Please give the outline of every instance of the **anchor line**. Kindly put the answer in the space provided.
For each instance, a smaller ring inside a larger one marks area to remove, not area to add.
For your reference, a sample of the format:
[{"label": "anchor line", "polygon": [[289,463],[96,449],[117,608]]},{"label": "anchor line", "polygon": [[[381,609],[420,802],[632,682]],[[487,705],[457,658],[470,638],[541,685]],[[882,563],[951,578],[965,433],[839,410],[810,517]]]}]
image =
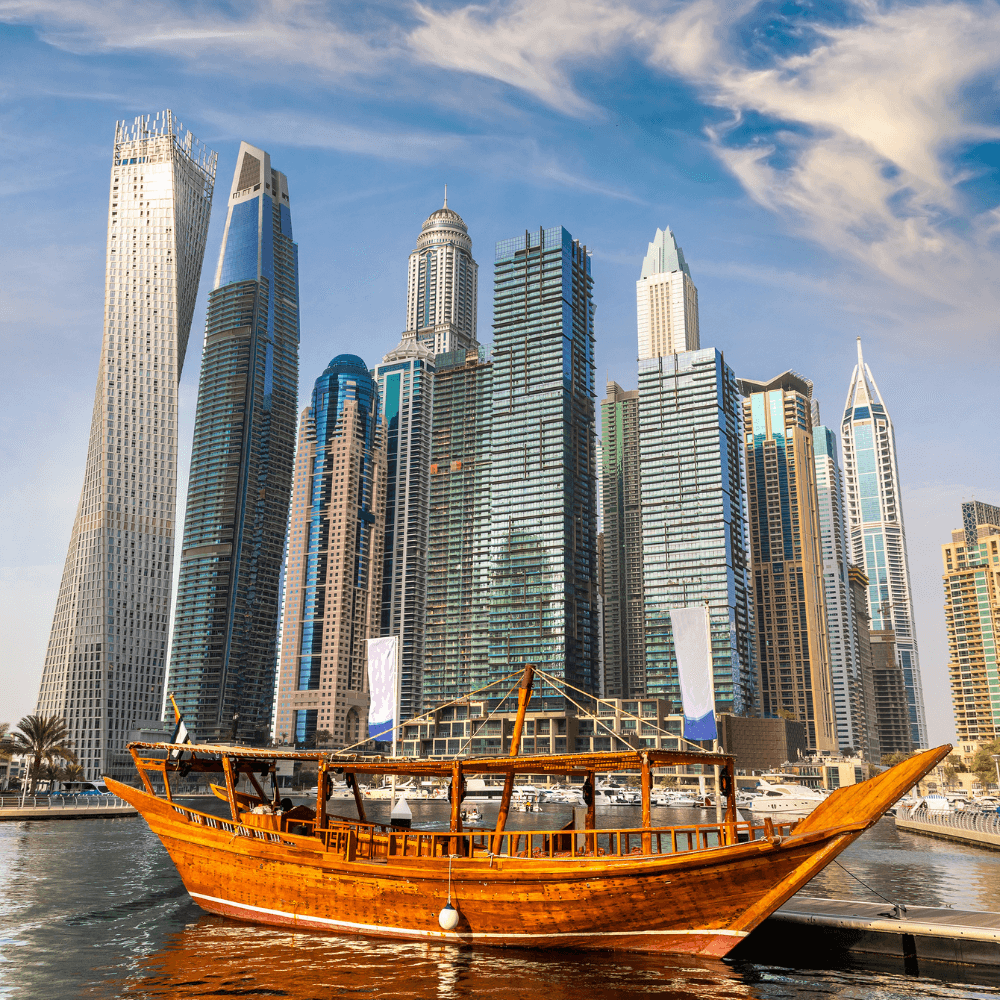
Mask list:
[{"label": "anchor line", "polygon": [[897,907],[900,905],[886,897],[870,886],[840,863],[837,859],[833,859],[833,863],[835,864],[875,895],[893,907]]}]

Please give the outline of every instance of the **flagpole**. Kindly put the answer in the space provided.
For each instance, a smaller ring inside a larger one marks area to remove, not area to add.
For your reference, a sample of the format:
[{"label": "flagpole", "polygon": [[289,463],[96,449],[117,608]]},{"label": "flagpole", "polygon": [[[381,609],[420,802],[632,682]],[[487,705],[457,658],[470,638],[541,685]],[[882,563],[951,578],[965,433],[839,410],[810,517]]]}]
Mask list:
[{"label": "flagpole", "polygon": [[[713,740],[713,753],[719,753],[718,727],[715,718],[714,665],[709,600],[704,598],[708,653],[709,659],[709,676],[713,717],[716,730],[716,734]],[[716,819],[718,823],[722,823],[720,780],[720,767],[717,763],[714,767],[715,787],[715,801]]]},{"label": "flagpole", "polygon": [[[392,758],[397,757],[397,744],[400,721],[401,686],[400,682],[401,664],[401,644],[397,635],[396,640],[396,650],[394,678],[394,714],[392,734]],[[394,771],[391,778],[389,826],[392,824],[392,811],[395,805],[396,791],[396,775]]]}]

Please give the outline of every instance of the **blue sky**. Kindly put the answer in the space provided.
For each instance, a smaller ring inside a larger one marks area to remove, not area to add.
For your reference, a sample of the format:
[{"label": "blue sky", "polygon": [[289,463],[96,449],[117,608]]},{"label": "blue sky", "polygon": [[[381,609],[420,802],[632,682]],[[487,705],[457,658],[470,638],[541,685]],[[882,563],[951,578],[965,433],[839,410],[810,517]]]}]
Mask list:
[{"label": "blue sky", "polygon": [[[895,423],[931,740],[952,738],[938,548],[958,524],[962,498],[1000,502],[997,432],[1000,229],[1000,5],[989,3],[678,2],[532,0],[528,2],[170,2],[166,0],[0,0],[0,212],[0,327],[7,369],[1,440],[5,478],[0,557],[0,720],[33,711],[50,621],[82,477],[100,348],[108,180],[115,121],[169,107],[219,155],[217,188],[228,188],[240,139],[262,146],[288,178],[301,271],[302,397],[333,355],[351,350],[373,363],[397,342],[404,320],[407,258],[425,216],[440,205],[443,184],[469,227],[481,270],[479,339],[490,342],[493,244],[526,228],[563,224],[594,252],[599,378],[635,386],[635,280],[656,227],[674,228],[699,290],[703,346],[720,346],[737,374],[766,379],[790,367],[812,379],[826,422],[837,428],[859,337]],[[201,291],[182,381],[180,433],[184,474],[192,431],[205,300],[218,253],[226,205],[220,198],[213,213]]]}]

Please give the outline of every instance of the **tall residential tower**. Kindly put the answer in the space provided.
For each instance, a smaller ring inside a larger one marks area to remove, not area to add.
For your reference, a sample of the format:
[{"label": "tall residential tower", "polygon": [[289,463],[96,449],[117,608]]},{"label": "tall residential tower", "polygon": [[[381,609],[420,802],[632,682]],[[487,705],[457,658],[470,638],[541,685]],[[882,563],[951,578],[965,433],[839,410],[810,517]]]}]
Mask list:
[{"label": "tall residential tower", "polygon": [[700,346],[697,290],[691,278],[690,270],[671,230],[658,230],[644,257],[640,278],[637,282],[637,305],[639,361],[697,350]]},{"label": "tall residential tower", "polygon": [[766,383],[742,378],[748,507],[762,710],[770,718],[786,712],[805,725],[808,747],[815,752],[837,752],[838,740],[831,679],[811,407],[812,383],[790,370]]},{"label": "tall residential tower", "polygon": [[893,425],[867,364],[863,361],[860,338],[857,342],[858,360],[851,379],[842,424],[842,436],[848,519],[853,563],[863,568],[868,578],[868,607],[872,631],[894,631],[896,655],[905,679],[913,745],[918,748],[927,746],[927,732],[915,629]]},{"label": "tall residential tower", "polygon": [[197,739],[265,738],[270,729],[273,704],[281,576],[295,445],[299,337],[297,245],[293,243],[287,178],[271,168],[269,154],[246,143],[241,144],[228,201],[229,209],[213,290],[209,295],[168,685]]},{"label": "tall residential tower", "polygon": [[[590,254],[563,227],[528,232],[497,243],[495,264],[491,476],[490,564],[491,568],[490,679],[507,676],[520,663],[532,663],[583,690],[594,690],[598,682],[596,459],[595,449],[594,312]],[[564,705],[562,692],[540,678],[536,682],[541,706],[559,708]]]},{"label": "tall residential tower", "polygon": [[378,636],[385,499],[385,459],[383,429],[376,385],[363,361],[352,354],[336,356],[315,383],[310,406],[301,414],[286,565],[284,610],[275,737],[301,746],[314,746],[318,734],[328,734],[322,741],[338,748],[355,745],[367,736],[368,683],[366,639]]},{"label": "tall residential tower", "polygon": [[38,700],[38,713],[65,718],[73,745],[89,780],[125,768],[114,756],[124,748],[131,726],[160,716],[175,541],[177,454],[177,393],[202,266],[216,169],[216,154],[199,143],[168,111],[117,124],[110,184],[103,339],[85,475],[59,591]]}]

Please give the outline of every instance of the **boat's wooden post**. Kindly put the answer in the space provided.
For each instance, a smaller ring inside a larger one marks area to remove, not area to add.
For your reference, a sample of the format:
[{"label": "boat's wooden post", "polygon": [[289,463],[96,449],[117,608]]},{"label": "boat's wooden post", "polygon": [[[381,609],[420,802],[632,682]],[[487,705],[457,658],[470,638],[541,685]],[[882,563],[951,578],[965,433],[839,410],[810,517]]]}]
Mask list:
[{"label": "boat's wooden post", "polygon": [[168,802],[172,802],[172,792],[169,781],[167,769],[168,761],[164,759],[163,766],[163,778],[166,798]]},{"label": "boat's wooden post", "polygon": [[641,781],[642,825],[643,831],[641,836],[642,852],[647,855],[652,853],[652,840],[650,831],[651,823],[651,794],[652,776],[647,752],[642,752],[641,757]]},{"label": "boat's wooden post", "polygon": [[135,749],[129,749],[135,765],[148,794],[155,795],[154,790],[147,776],[145,769],[141,766],[139,757]]},{"label": "boat's wooden post", "polygon": [[736,806],[736,786],[734,760],[729,759],[726,763],[725,767],[728,778],[728,792],[725,821],[727,826],[727,836],[729,844],[736,844],[738,840],[736,830],[737,811]]},{"label": "boat's wooden post", "polygon": [[280,790],[277,769],[277,759],[271,763],[269,771],[272,777],[274,792],[272,802],[272,808],[276,810],[280,804]]},{"label": "boat's wooden post", "polygon": [[[454,833],[462,831],[461,810],[461,793],[462,773],[461,762],[456,760],[452,767],[452,777],[450,793],[451,799],[451,811],[450,830]],[[451,854],[457,854],[458,838],[452,838],[449,850]]]},{"label": "boat's wooden post", "polygon": [[[531,695],[534,670],[534,664],[526,664],[518,689],[518,710],[513,731],[509,756],[518,757],[525,714]],[[491,853],[500,854],[503,834],[510,807],[515,775],[513,770],[506,775]]]},{"label": "boat's wooden post", "polygon": [[363,823],[367,822],[361,793],[357,779],[357,773],[353,771],[348,773],[350,774],[353,792],[359,819]]},{"label": "boat's wooden post", "polygon": [[328,762],[324,760],[319,762],[317,780],[316,826],[315,828],[317,832],[326,827],[326,793],[327,771]]},{"label": "boat's wooden post", "polygon": [[233,822],[238,824],[239,820],[239,811],[237,801],[235,796],[236,780],[231,760],[228,755],[222,755],[222,762],[225,777],[227,793]]},{"label": "boat's wooden post", "polygon": [[263,803],[267,803],[267,796],[252,770],[247,770],[246,773],[255,790]]}]

